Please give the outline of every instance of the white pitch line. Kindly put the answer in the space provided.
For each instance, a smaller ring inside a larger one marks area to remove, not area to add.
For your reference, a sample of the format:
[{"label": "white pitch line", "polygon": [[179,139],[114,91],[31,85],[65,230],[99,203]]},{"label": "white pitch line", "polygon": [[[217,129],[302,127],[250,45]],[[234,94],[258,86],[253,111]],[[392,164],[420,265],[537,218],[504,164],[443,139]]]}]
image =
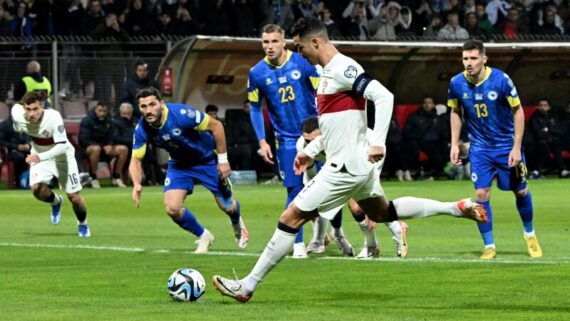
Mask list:
[{"label": "white pitch line", "polygon": [[[502,259],[486,260],[462,258],[442,258],[434,257],[412,258],[381,257],[373,260],[363,260],[363,262],[368,262],[372,261],[381,262],[404,263],[468,263],[491,264],[505,264],[514,265],[518,264],[539,265],[565,265],[570,264],[570,258],[565,257],[558,260],[548,259],[523,259],[519,260],[509,259]],[[87,250],[112,251],[138,253],[146,252],[153,254],[170,254],[172,253],[195,254],[191,251],[181,251],[169,249],[154,249],[136,248],[116,246],[75,245],[51,244],[8,243],[0,243],[0,247],[40,248],[64,249]],[[210,251],[205,255],[218,256],[251,257],[258,257],[259,253],[221,251]],[[349,260],[354,261],[354,258],[346,257],[330,257],[322,256],[320,257],[312,257],[309,259],[326,260]]]}]

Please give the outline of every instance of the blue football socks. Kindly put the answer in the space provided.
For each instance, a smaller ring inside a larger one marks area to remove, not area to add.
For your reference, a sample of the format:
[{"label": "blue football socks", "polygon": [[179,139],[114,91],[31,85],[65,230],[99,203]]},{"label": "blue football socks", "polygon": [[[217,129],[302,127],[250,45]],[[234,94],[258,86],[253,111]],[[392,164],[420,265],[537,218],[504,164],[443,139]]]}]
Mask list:
[{"label": "blue football socks", "polygon": [[180,219],[179,221],[173,220],[174,221],[182,228],[190,232],[198,237],[202,235],[204,231],[204,227],[199,223],[194,215],[189,210],[185,208],[185,211],[183,215]]}]

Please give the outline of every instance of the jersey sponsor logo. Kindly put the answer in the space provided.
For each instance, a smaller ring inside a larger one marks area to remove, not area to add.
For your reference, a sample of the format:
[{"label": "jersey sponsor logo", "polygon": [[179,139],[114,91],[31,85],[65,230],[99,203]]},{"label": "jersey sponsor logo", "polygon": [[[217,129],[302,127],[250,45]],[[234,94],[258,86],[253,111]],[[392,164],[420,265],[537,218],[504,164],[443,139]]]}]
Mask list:
[{"label": "jersey sponsor logo", "polygon": [[297,80],[301,78],[301,72],[298,70],[293,70],[291,73],[291,77],[293,80]]},{"label": "jersey sponsor logo", "polygon": [[279,84],[287,83],[288,79],[287,81],[287,76],[280,76],[282,77],[278,77],[278,80]]},{"label": "jersey sponsor logo", "polygon": [[181,134],[181,130],[179,128],[175,128],[172,130],[172,134],[175,136],[180,136]]},{"label": "jersey sponsor logo", "polygon": [[59,125],[57,129],[59,133],[63,133],[64,131],[64,126],[63,125]]},{"label": "jersey sponsor logo", "polygon": [[483,94],[479,93],[476,93],[475,96],[475,100],[482,100],[484,99]]},{"label": "jersey sponsor logo", "polygon": [[357,74],[357,68],[354,66],[350,65],[344,72],[345,77],[350,78],[355,78]]},{"label": "jersey sponsor logo", "polygon": [[492,101],[496,100],[498,97],[498,95],[496,91],[491,91],[487,94],[487,98]]}]

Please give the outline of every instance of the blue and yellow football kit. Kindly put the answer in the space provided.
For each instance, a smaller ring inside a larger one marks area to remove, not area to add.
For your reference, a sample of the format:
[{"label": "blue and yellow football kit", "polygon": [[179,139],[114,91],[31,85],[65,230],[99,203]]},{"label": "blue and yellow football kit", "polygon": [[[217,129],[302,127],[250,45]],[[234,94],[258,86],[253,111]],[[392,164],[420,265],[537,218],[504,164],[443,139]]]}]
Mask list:
[{"label": "blue and yellow football kit", "polygon": [[275,66],[270,63],[267,57],[251,68],[248,81],[248,98],[251,103],[251,110],[250,115],[258,140],[265,139],[265,133],[262,112],[262,98],[266,101],[269,113],[270,121],[276,133],[276,141],[277,145],[276,158],[286,187],[302,186],[302,176],[293,174],[293,161],[296,154],[296,141],[302,134],[302,124],[308,118],[317,116],[315,96],[319,81],[319,74],[315,66],[311,65],[306,59],[294,52],[286,51],[287,59],[281,66]]},{"label": "blue and yellow football kit", "polygon": [[232,195],[231,186],[228,182],[220,178],[217,171],[217,157],[214,151],[216,147],[213,136],[207,131],[209,116],[184,104],[164,104],[163,111],[164,117],[160,128],[156,128],[149,124],[145,119],[141,118],[134,133],[132,158],[143,159],[146,149],[146,144],[151,143],[166,150],[170,156],[164,186],[164,191],[175,189],[183,189],[192,193],[195,182],[199,181],[216,196],[226,200],[230,199]]},{"label": "blue and yellow football kit", "polygon": [[452,78],[448,93],[448,106],[456,110],[462,107],[464,120],[470,141],[470,154],[472,181],[477,189],[490,187],[495,176],[498,178],[498,187],[502,190],[523,190],[526,186],[526,169],[524,155],[521,151],[523,160],[517,168],[508,168],[508,157],[514,143],[514,127],[513,108],[519,107],[521,103],[516,89],[512,80],[502,71],[494,68],[486,67],[484,80],[477,84],[471,83],[465,73],[461,73]]}]

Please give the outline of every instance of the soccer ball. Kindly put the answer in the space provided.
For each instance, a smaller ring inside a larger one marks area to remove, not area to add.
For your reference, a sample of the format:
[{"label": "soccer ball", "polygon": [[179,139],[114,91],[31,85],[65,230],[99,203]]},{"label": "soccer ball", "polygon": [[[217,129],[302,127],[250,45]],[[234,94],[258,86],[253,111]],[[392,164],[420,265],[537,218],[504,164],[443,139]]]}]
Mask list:
[{"label": "soccer ball", "polygon": [[205,280],[199,271],[188,268],[181,268],[172,273],[168,280],[167,286],[170,297],[176,301],[189,302],[194,302],[199,300],[205,293]]}]

